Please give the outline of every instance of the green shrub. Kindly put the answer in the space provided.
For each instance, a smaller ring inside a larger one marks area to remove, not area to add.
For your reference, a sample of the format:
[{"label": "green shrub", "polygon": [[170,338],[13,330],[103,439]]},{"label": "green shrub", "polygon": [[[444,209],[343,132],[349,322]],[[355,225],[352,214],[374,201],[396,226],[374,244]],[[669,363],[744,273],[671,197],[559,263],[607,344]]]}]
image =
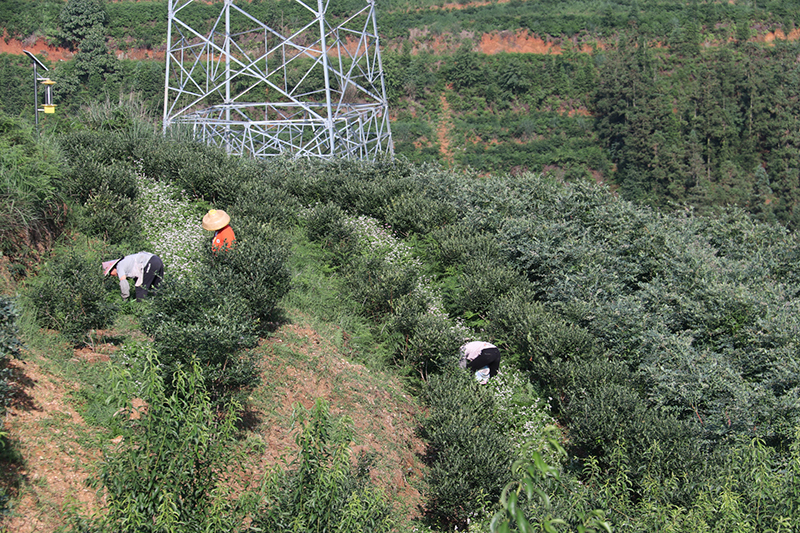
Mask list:
[{"label": "green shrub", "polygon": [[489,313],[489,323],[487,327],[487,333],[490,337],[501,340],[507,350],[510,363],[521,368],[531,368],[534,361],[577,357],[580,358],[594,351],[594,339],[587,331],[548,310],[545,304],[536,301],[533,295],[528,291],[520,288],[511,290],[493,303]]},{"label": "green shrub", "polygon": [[20,358],[21,342],[19,339],[19,327],[17,323],[19,314],[16,307],[14,300],[6,296],[0,295],[0,367],[10,358]]},{"label": "green shrub", "polygon": [[117,244],[126,243],[133,248],[141,248],[141,241],[142,229],[138,211],[134,203],[127,196],[115,194],[105,182],[98,190],[92,192],[84,205],[85,211],[82,227],[87,235],[101,237],[110,244]]},{"label": "green shrub", "polygon": [[464,328],[460,327],[445,315],[432,312],[423,298],[414,293],[404,296],[393,302],[392,308],[393,312],[386,322],[387,329],[398,337],[394,358],[406,372],[411,372],[416,376],[426,379],[429,374],[441,372],[458,365],[459,348],[470,333]]},{"label": "green shrub", "polygon": [[406,236],[413,234],[426,234],[434,229],[450,223],[455,217],[454,210],[449,204],[434,200],[417,191],[404,193],[391,199],[386,205],[382,217],[392,228],[396,233]]},{"label": "green shrub", "polygon": [[36,276],[29,280],[24,289],[25,298],[32,303],[37,323],[42,327],[59,331],[63,337],[75,345],[81,345],[87,342],[86,333],[93,329],[102,329],[113,322],[117,306],[106,301],[106,291],[100,267],[101,259],[98,253],[82,243],[74,242],[71,246],[63,245],[56,248],[51,258],[41,266]]},{"label": "green shrub", "polygon": [[487,319],[499,299],[505,294],[521,284],[523,280],[515,269],[501,263],[478,260],[469,260],[458,267],[458,281],[453,290],[444,295],[447,308],[454,315],[476,315],[483,320]]},{"label": "green shrub", "polygon": [[253,179],[241,185],[239,192],[229,212],[234,222],[238,227],[238,221],[251,219],[262,224],[268,224],[278,229],[288,229],[297,223],[300,206],[299,202],[284,190],[275,187],[258,179]]},{"label": "green shrub", "polygon": [[60,138],[60,144],[67,155],[68,169],[64,174],[61,183],[63,190],[82,205],[95,193],[105,185],[112,194],[134,200],[137,192],[135,169],[128,160],[126,141],[119,133],[103,132],[81,132]]},{"label": "green shrub", "polygon": [[426,459],[429,467],[426,478],[427,490],[426,514],[434,522],[451,528],[456,525],[460,530],[466,529],[467,520],[478,518],[486,509],[486,505],[497,502],[503,488],[510,480],[513,457],[511,446],[497,417],[497,412],[492,391],[487,387],[477,385],[471,373],[456,371],[430,376],[424,388],[424,399],[430,410],[422,425],[422,436],[427,439],[429,447]]},{"label": "green shrub", "polygon": [[489,262],[498,262],[500,258],[500,250],[495,238],[489,234],[476,232],[474,227],[468,223],[461,222],[434,230],[431,234],[431,239],[433,243],[434,257],[443,267],[456,266],[466,262],[471,259]]},{"label": "green shrub", "polygon": [[219,205],[231,205],[238,194],[238,184],[248,180],[250,167],[246,160],[226,153],[224,149],[189,139],[168,139],[145,145],[146,150],[136,154],[137,158],[141,160],[143,173],[150,178],[160,181],[171,182],[185,192],[189,197],[200,198]]},{"label": "green shrub", "polygon": [[[238,293],[212,279],[199,280],[191,278],[182,280],[167,279],[161,285],[149,311],[142,319],[143,328],[152,338],[167,377],[184,370],[191,361],[197,360],[202,368],[206,388],[215,399],[233,396],[247,391],[258,382],[259,376],[253,358],[241,352],[256,345],[257,339],[255,328],[248,305]],[[167,378],[168,387],[171,381]]]},{"label": "green shrub", "polygon": [[202,276],[212,282],[225,287],[247,306],[247,315],[250,321],[265,326],[275,311],[279,301],[288,291],[290,286],[290,274],[287,263],[290,251],[286,236],[283,232],[266,223],[260,223],[252,219],[240,221],[235,228],[237,241],[230,249],[217,252],[211,251],[210,243],[206,245],[204,262],[206,266]]},{"label": "green shrub", "polygon": [[[603,509],[587,509],[584,503],[589,495],[586,487],[559,467],[557,463],[567,455],[556,436],[558,429],[554,426],[548,426],[543,429],[540,439],[547,445],[547,452],[537,450],[533,452],[532,457],[516,461],[513,466],[515,480],[507,485],[503,490],[500,502],[502,508],[492,517],[488,528],[491,533],[503,533],[513,531],[521,533],[533,533],[537,531],[557,531],[585,533],[612,532],[612,522],[607,520]],[[568,507],[563,506],[563,501],[569,501]]]},{"label": "green shrub", "polygon": [[[20,352],[22,344],[19,338],[20,333],[18,323],[18,312],[15,304],[13,300],[0,294],[0,415],[4,415],[7,404],[10,398],[10,393],[8,381],[10,374],[7,364],[11,358],[16,359],[20,357]],[[3,441],[0,437],[0,449],[3,449]]]},{"label": "green shrub", "polygon": [[323,400],[317,399],[312,410],[308,411],[297,405],[295,411],[300,431],[295,438],[300,450],[290,470],[284,472],[277,470],[266,481],[264,505],[252,523],[261,530],[279,533],[302,532],[323,533],[347,533],[358,531],[393,532],[394,525],[391,504],[382,492],[371,485],[366,464],[354,467],[351,461],[350,443],[353,437],[352,421],[346,418],[335,419],[330,415],[328,404]]},{"label": "green shrub", "polygon": [[[0,294],[0,417],[5,418],[7,405],[11,398],[11,389],[9,383],[12,376],[8,364],[11,358],[20,358],[21,343],[19,337],[20,333],[18,323],[18,312],[13,300]],[[0,459],[7,461],[12,455],[12,445],[4,428],[0,425]],[[0,518],[10,511],[8,504],[10,499],[5,486],[0,486]]]},{"label": "green shrub", "polygon": [[[206,531],[244,531],[242,509],[230,494],[230,468],[233,463],[231,447],[236,428],[235,403],[231,403],[226,411],[219,412],[213,404],[210,391],[205,388],[204,373],[198,360],[188,361],[183,370],[174,373],[169,387],[165,385],[155,350],[147,344],[140,344],[135,350],[142,372],[135,372],[129,368],[116,366],[116,382],[108,401],[116,401],[121,422],[121,443],[107,445],[94,485],[103,487],[108,511],[104,517],[83,523],[79,530],[135,532]],[[130,401],[136,398],[144,400],[144,407],[135,410]]]},{"label": "green shrub", "polygon": [[499,420],[504,427],[516,451],[518,457],[529,461],[535,452],[544,456],[548,456],[547,428],[553,427],[556,421],[551,414],[550,400],[542,395],[531,382],[529,375],[504,362],[499,373],[487,383],[493,392]]},{"label": "green shrub", "polygon": [[305,221],[306,230],[309,240],[317,242],[332,255],[336,264],[343,264],[358,247],[358,238],[355,230],[349,222],[347,216],[341,208],[333,203],[321,204],[308,211]]},{"label": "green shrub", "polygon": [[397,301],[413,291],[417,285],[419,274],[413,265],[403,264],[399,261],[393,263],[387,262],[385,257],[378,255],[356,255],[348,264],[344,273],[347,289],[361,304],[361,312],[364,316],[377,320],[387,318],[391,313],[393,307]]}]

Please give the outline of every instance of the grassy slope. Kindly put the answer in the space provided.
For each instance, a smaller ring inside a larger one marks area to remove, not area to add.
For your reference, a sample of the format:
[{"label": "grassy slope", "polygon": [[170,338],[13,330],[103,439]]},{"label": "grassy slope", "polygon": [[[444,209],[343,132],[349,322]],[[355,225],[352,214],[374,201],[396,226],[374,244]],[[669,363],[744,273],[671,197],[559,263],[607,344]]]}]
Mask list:
[{"label": "grassy slope", "polygon": [[[330,404],[332,414],[349,416],[354,422],[357,437],[352,447],[354,458],[360,451],[375,457],[371,474],[377,484],[396,496],[405,513],[415,516],[420,497],[423,443],[415,436],[415,422],[420,408],[415,399],[404,391],[402,383],[390,374],[353,360],[369,361],[357,327],[343,328],[344,316],[333,311],[335,292],[316,271],[317,264],[294,265],[298,289],[285,298],[285,319],[256,349],[262,362],[263,383],[252,394],[248,410],[242,416],[240,444],[247,452],[252,464],[242,465],[242,482],[257,485],[265,471],[292,458],[295,449],[292,413],[295,402],[310,408],[315,398],[325,398]],[[87,484],[102,457],[101,449],[114,445],[111,414],[104,404],[105,395],[111,386],[108,369],[114,362],[114,353],[125,340],[142,338],[135,315],[122,315],[111,330],[97,333],[95,345],[72,351],[47,332],[35,332],[26,339],[25,361],[14,361],[16,395],[5,425],[16,440],[17,456],[0,464],[4,485],[12,490],[14,510],[10,517],[0,518],[0,530],[19,532],[57,531],[73,514],[88,514],[102,509],[102,501]],[[3,291],[12,293],[13,285],[4,275]]]}]

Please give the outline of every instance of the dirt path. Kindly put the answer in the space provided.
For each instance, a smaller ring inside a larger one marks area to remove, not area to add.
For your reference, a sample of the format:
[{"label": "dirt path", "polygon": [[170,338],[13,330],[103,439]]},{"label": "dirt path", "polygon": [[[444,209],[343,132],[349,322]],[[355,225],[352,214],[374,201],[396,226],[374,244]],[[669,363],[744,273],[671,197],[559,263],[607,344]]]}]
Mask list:
[{"label": "dirt path", "polygon": [[85,444],[93,432],[86,424],[71,404],[69,384],[44,372],[34,361],[12,361],[11,368],[13,377],[12,386],[15,392],[4,426],[13,439],[21,461],[0,464],[4,483],[14,497],[14,507],[10,516],[0,525],[15,533],[50,532],[63,524],[70,508],[79,508],[84,512],[90,513],[100,507],[95,492],[85,484],[93,466],[101,457],[98,449],[86,449]]},{"label": "dirt path", "polygon": [[452,114],[449,103],[446,98],[446,93],[441,93],[440,98],[441,111],[436,129],[439,146],[439,151],[444,162],[445,160],[450,167],[454,162],[453,155],[450,144],[450,133],[453,127],[452,120]]}]

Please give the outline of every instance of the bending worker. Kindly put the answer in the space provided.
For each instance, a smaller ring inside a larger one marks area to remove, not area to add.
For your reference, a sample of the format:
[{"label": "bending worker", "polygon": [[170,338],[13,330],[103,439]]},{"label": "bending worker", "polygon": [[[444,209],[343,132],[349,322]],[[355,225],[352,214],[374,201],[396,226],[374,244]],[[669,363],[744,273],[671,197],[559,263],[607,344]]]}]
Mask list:
[{"label": "bending worker", "polygon": [[233,230],[230,225],[230,216],[223,210],[210,209],[207,214],[203,216],[202,223],[203,229],[215,232],[212,242],[212,249],[215,253],[223,248],[229,249],[236,240]]},{"label": "bending worker", "polygon": [[498,374],[501,356],[497,347],[487,342],[479,341],[472,341],[461,346],[460,351],[461,358],[459,364],[462,369],[469,369],[475,372],[485,367],[489,367],[489,378],[493,377]]},{"label": "bending worker", "polygon": [[159,256],[148,252],[140,252],[119,259],[108,261],[102,263],[104,276],[112,275],[118,277],[120,281],[120,289],[123,300],[127,300],[130,295],[129,278],[135,278],[135,296],[137,301],[142,301],[147,295],[149,290],[157,288],[164,275],[164,269],[162,261]]}]

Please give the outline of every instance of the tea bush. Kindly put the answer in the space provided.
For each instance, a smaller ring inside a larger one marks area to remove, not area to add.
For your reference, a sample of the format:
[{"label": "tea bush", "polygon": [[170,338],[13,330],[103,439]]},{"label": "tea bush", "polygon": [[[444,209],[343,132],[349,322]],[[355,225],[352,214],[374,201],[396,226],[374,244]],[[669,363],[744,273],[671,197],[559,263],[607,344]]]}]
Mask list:
[{"label": "tea bush", "polygon": [[67,194],[83,206],[92,195],[104,188],[114,196],[133,201],[137,195],[137,186],[135,176],[135,170],[130,163],[113,159],[107,160],[97,154],[89,153],[78,153],[71,156],[69,169],[65,174],[62,184]]},{"label": "tea bush", "polygon": [[550,398],[543,398],[541,394],[531,382],[527,374],[504,362],[501,366],[501,371],[486,384],[493,392],[499,421],[501,420],[518,457],[524,459],[531,459],[535,453],[548,457],[548,428],[553,427],[556,422],[551,413]]},{"label": "tea bush", "polygon": [[36,320],[41,327],[57,330],[67,340],[77,346],[87,342],[86,334],[93,329],[102,329],[113,322],[117,307],[107,301],[104,281],[100,268],[101,258],[97,250],[93,250],[86,242],[75,241],[69,245],[62,245],[54,249],[52,256],[40,268],[36,276],[29,279],[24,288],[24,297],[31,303]]},{"label": "tea bush", "polygon": [[189,139],[177,138],[142,145],[143,150],[136,153],[136,159],[142,161],[142,172],[149,178],[174,184],[188,196],[192,198],[202,198],[210,202],[221,205],[229,205],[233,203],[238,193],[238,184],[247,181],[253,171],[253,163],[226,153],[224,149]]},{"label": "tea bush", "polygon": [[290,251],[286,234],[265,223],[260,223],[253,219],[239,220],[235,229],[237,238],[235,244],[228,250],[213,252],[209,242],[204,249],[204,257],[205,271],[200,275],[213,283],[223,286],[238,300],[246,306],[245,316],[254,324],[259,323],[263,326],[269,321],[281,298],[288,292],[290,285],[290,273],[286,264]]},{"label": "tea bush", "polygon": [[149,311],[142,319],[143,329],[152,337],[165,373],[167,386],[171,383],[170,376],[185,369],[191,361],[198,360],[203,373],[206,388],[215,400],[231,397],[247,391],[258,382],[259,374],[252,357],[241,352],[256,345],[257,339],[256,327],[246,301],[233,289],[212,278],[200,279],[189,278],[182,280],[166,279],[161,285]]},{"label": "tea bush", "polygon": [[501,251],[496,239],[490,234],[476,232],[473,225],[465,221],[461,221],[457,223],[433,230],[431,234],[431,246],[433,259],[444,267],[457,266],[470,260],[499,263],[501,259]]},{"label": "tea bush", "polygon": [[274,228],[288,230],[297,224],[301,205],[297,199],[290,195],[285,190],[275,187],[264,180],[253,178],[241,184],[236,199],[231,203],[230,214],[234,222],[238,227],[238,221],[251,219],[262,224],[268,224]]},{"label": "tea bush", "polygon": [[429,376],[423,391],[423,399],[429,407],[429,414],[422,422],[421,433],[428,443],[429,449],[425,459],[429,467],[426,478],[427,492],[426,513],[433,522],[449,528],[456,526],[462,531],[469,520],[478,518],[485,512],[486,506],[498,502],[503,487],[510,481],[511,467],[514,456],[511,443],[506,436],[502,421],[498,420],[494,396],[489,388],[477,385],[471,373],[457,370]]},{"label": "tea bush", "polygon": [[300,428],[296,438],[299,454],[287,471],[276,470],[266,479],[262,507],[253,520],[253,525],[264,531],[287,533],[298,531],[320,533],[349,533],[355,531],[393,532],[395,524],[391,503],[382,491],[371,485],[367,465],[354,466],[351,460],[350,444],[353,437],[352,421],[346,418],[335,418],[330,414],[327,402],[318,398],[309,412],[299,405],[295,406],[296,421]]},{"label": "tea bush", "polygon": [[[20,333],[18,323],[19,314],[14,300],[4,295],[0,295],[0,366],[4,366],[8,359],[20,357],[22,344],[19,338]],[[5,402],[0,402],[1,405]]]},{"label": "tea bush", "polygon": [[537,301],[530,291],[520,287],[511,290],[493,303],[488,313],[487,334],[493,338],[502,340],[508,352],[508,362],[524,369],[532,369],[534,361],[579,357],[592,354],[595,349],[595,340],[586,330],[558,315],[541,302]]},{"label": "tea bush", "polygon": [[403,193],[389,200],[382,214],[383,220],[399,234],[407,237],[411,234],[426,234],[439,227],[444,226],[453,221],[455,217],[454,209],[449,204],[432,199],[426,196],[420,191],[412,191]]},{"label": "tea bush", "polygon": [[394,355],[395,361],[403,371],[425,380],[429,374],[443,372],[458,365],[459,348],[471,334],[468,330],[441,313],[431,312],[424,299],[413,293],[395,300],[392,305],[392,315],[386,319],[387,330],[396,336]]},{"label": "tea bush", "polygon": [[92,192],[84,205],[82,229],[87,235],[100,237],[110,244],[118,244],[125,243],[133,249],[143,248],[142,233],[139,212],[136,208],[136,204],[128,197],[116,194],[110,189],[108,184],[104,183],[98,190]]},{"label": "tea bush", "polygon": [[[0,294],[0,416],[4,417],[11,394],[9,386],[10,371],[7,366],[10,360],[20,358],[22,344],[20,340],[20,333],[18,322],[19,315],[14,300]],[[0,453],[8,446],[4,431],[0,427]],[[2,494],[0,494],[0,515],[4,507]]]},{"label": "tea bush", "polygon": [[451,314],[458,316],[467,314],[476,315],[486,320],[498,300],[506,293],[515,289],[523,281],[519,274],[512,268],[501,263],[488,262],[484,260],[469,260],[457,267],[457,281],[454,289],[445,294],[446,305]]},{"label": "tea bush", "polygon": [[308,238],[313,242],[317,242],[331,254],[333,262],[338,265],[346,263],[351,255],[358,249],[358,237],[355,229],[349,221],[346,215],[339,206],[333,203],[329,203],[322,205],[318,205],[308,210],[305,219],[305,226]]},{"label": "tea bush", "polygon": [[388,263],[382,256],[355,256],[348,265],[344,275],[347,289],[361,303],[361,313],[365,316],[377,321],[385,319],[391,315],[393,306],[399,299],[412,292],[417,285],[418,279],[418,272],[407,265],[396,263]]},{"label": "tea bush", "polygon": [[[6,416],[6,410],[12,394],[9,382],[12,377],[11,371],[8,367],[9,360],[20,358],[22,344],[20,340],[20,330],[18,324],[19,314],[13,299],[0,294],[0,417],[4,420]],[[0,460],[7,463],[14,455],[14,447],[3,424],[0,428]],[[11,510],[9,503],[12,497],[6,489],[11,483],[12,476],[8,476],[10,482],[0,485],[0,517],[7,515]]]}]

